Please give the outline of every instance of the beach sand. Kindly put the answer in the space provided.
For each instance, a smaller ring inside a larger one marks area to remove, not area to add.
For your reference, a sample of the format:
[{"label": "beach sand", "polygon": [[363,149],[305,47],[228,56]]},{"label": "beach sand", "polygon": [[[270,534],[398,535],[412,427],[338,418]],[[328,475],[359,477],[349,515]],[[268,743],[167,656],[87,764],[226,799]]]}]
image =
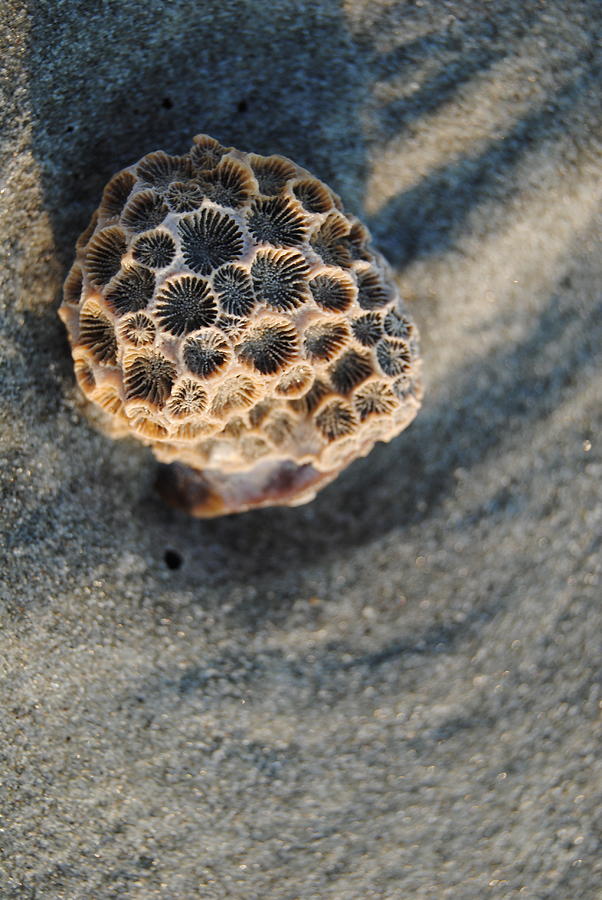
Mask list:
[{"label": "beach sand", "polygon": [[[313,900],[481,900],[485,897],[599,900],[602,881],[602,682],[602,487],[601,140],[599,2],[373,2],[204,2],[82,4],[5,2],[1,149],[0,388],[0,679],[0,897],[5,898]],[[424,407],[408,431],[352,466],[309,505],[200,522],[164,506],[154,490],[157,462],[134,440],[112,441],[90,427],[76,391],[66,334],[55,312],[76,241],[111,174],[155,148],[178,153],[198,131],[250,151],[286,154],[336,188],[348,208],[367,220],[421,329],[425,379]]]}]

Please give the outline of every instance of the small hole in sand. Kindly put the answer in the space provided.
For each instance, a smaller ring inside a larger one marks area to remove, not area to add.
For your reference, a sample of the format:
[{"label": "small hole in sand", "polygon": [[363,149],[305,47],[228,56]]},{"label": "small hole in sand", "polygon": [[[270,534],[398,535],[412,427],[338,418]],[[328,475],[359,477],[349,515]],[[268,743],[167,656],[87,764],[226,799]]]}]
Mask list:
[{"label": "small hole in sand", "polygon": [[167,567],[171,570],[176,570],[180,568],[182,564],[183,560],[180,554],[176,551],[171,549],[166,549],[164,556],[164,560]]}]

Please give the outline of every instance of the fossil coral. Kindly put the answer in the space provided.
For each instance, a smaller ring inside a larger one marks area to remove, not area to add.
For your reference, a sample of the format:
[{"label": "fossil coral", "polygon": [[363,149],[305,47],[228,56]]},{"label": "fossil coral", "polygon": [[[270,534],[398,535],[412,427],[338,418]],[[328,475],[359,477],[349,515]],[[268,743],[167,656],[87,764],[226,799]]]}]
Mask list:
[{"label": "fossil coral", "polygon": [[385,260],[372,248],[366,227],[344,210],[340,200],[325,184],[284,157],[243,153],[200,134],[182,157],[155,151],[113,177],[106,187],[98,210],[78,242],[76,259],[66,279],[60,314],[70,336],[77,381],[98,423],[114,436],[132,435],[149,445],[164,464],[161,492],[196,515],[209,516],[273,504],[295,505],[309,500],[355,458],[367,454],[377,440],[388,441],[409,424],[419,408],[421,396],[418,335],[393,282]]}]

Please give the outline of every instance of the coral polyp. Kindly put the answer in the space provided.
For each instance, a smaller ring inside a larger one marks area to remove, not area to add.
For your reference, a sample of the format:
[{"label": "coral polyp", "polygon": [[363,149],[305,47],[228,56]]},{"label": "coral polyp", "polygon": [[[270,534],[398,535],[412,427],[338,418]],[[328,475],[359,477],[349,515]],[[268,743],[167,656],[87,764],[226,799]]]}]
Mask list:
[{"label": "coral polyp", "polygon": [[76,245],[76,258],[67,276],[60,313],[71,340],[77,382],[100,426],[114,437],[132,436],[151,447],[161,463],[161,491],[167,499],[202,517],[276,504],[294,505],[308,501],[354,459],[367,454],[376,441],[389,441],[413,420],[421,401],[419,338],[383,257],[372,247],[369,233],[326,184],[285,157],[242,152],[200,134],[181,156],[155,151],[115,175],[106,186],[99,207]]},{"label": "coral polyp", "polygon": [[165,281],[158,294],[156,311],[159,324],[164,330],[176,336],[187,334],[204,326],[212,325],[217,316],[217,306],[216,301],[211,292],[209,284],[205,279],[195,276],[182,276]]},{"label": "coral polyp", "polygon": [[199,214],[184,217],[177,225],[184,261],[189,268],[198,273],[208,275],[216,268],[225,263],[237,259],[241,254],[243,246],[243,233],[235,219],[211,207],[204,207]]}]

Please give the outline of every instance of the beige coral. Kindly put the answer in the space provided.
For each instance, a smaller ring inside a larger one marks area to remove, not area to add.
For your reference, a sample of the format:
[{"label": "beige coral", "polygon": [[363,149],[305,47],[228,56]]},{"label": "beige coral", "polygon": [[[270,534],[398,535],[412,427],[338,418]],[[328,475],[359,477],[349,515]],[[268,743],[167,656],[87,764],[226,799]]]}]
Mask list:
[{"label": "beige coral", "polygon": [[173,157],[159,150],[114,176],[106,187],[98,210],[77,245],[77,256],[66,281],[60,313],[70,336],[78,383],[104,428],[113,436],[133,435],[150,446],[160,461],[174,464],[163,480],[164,491],[195,515],[210,516],[273,504],[297,505],[309,500],[355,458],[368,453],[376,441],[389,441],[413,420],[421,401],[418,334],[404,307],[383,257],[371,247],[368,232],[326,185],[286,158],[243,153],[200,134],[187,155]]}]

